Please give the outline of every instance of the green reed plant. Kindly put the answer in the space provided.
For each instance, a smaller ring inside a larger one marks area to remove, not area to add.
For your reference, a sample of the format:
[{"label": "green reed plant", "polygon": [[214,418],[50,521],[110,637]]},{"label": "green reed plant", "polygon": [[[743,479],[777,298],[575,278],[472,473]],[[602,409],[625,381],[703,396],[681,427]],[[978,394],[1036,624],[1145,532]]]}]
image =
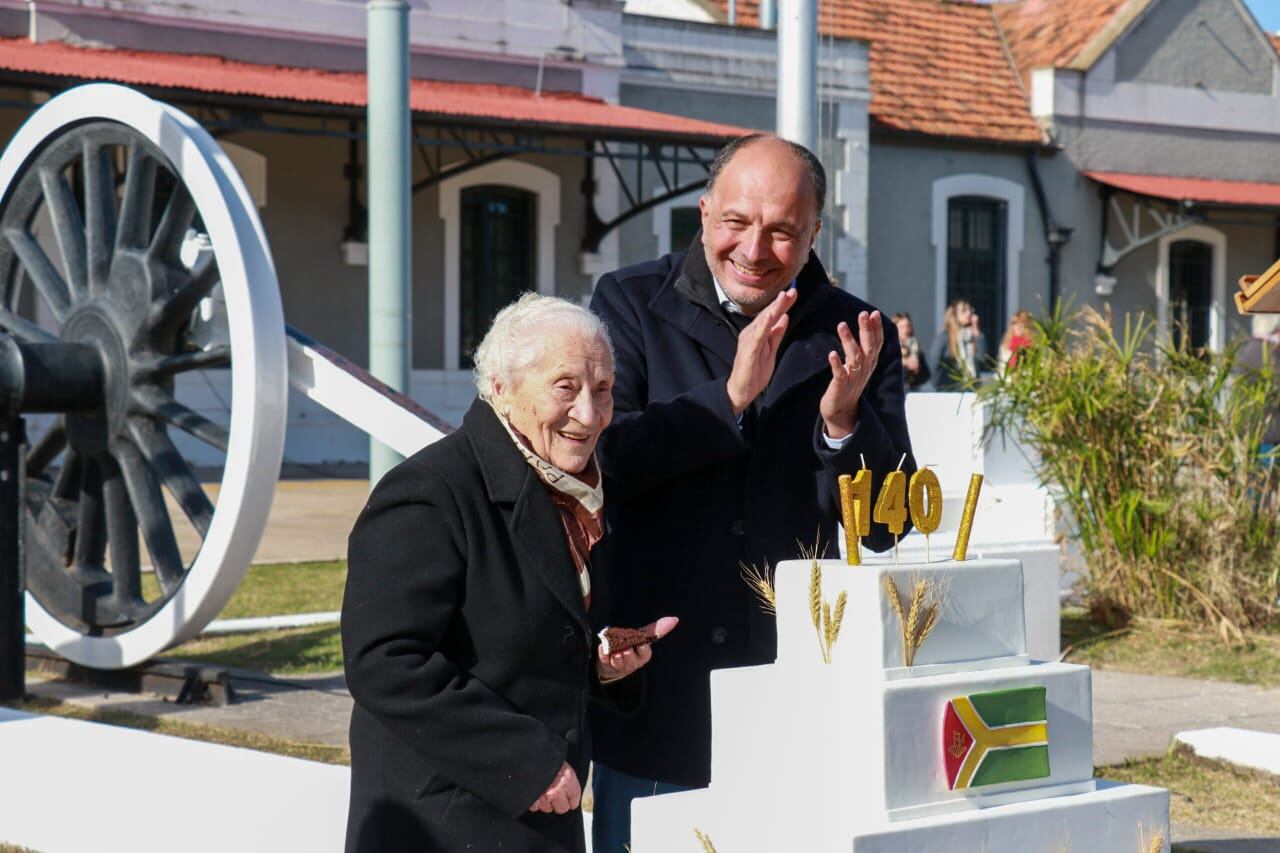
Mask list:
[{"label": "green reed plant", "polygon": [[1017,364],[978,391],[992,413],[991,430],[1011,433],[1038,455],[1038,474],[1054,493],[1087,566],[1082,588],[1097,619],[1122,624],[1132,616],[1185,619],[1214,625],[1225,640],[1240,640],[1243,631],[1276,623],[1280,542],[1280,478],[1259,451],[1270,408],[1280,405],[1280,376],[1270,368],[1245,372],[1236,365],[1237,345],[1221,353],[1195,352],[1154,339],[1154,323],[1144,316],[1126,317],[1118,334],[1110,320],[1089,307],[1071,314],[1061,309],[1038,321],[1034,344],[1018,354]]}]

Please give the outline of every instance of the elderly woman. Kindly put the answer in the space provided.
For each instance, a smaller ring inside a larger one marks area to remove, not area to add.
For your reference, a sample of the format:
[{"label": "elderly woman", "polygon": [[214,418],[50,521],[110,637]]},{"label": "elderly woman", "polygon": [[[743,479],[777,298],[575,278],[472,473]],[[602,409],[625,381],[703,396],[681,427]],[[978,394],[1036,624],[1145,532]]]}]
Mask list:
[{"label": "elderly woman", "polygon": [[[347,851],[580,851],[585,847],[579,802],[590,755],[585,713],[593,696],[623,707],[636,700],[635,679],[622,680],[650,659],[648,644],[609,656],[600,651],[586,616],[591,592],[589,551],[601,534],[603,494],[593,449],[612,416],[613,352],[604,324],[586,309],[560,299],[529,294],[500,312],[476,353],[477,399],[459,430],[406,460],[381,479],[351,532],[342,631],[348,686],[355,701],[350,730],[352,769]],[[668,617],[648,628],[659,637],[675,626]]]}]

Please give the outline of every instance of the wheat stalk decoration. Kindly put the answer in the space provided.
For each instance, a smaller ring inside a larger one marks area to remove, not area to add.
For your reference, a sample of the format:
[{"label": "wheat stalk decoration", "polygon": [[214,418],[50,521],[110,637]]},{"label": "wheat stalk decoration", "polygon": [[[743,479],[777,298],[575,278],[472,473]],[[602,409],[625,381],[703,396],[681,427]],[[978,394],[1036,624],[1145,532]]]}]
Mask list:
[{"label": "wheat stalk decoration", "polygon": [[705,853],[716,853],[716,849],[708,836],[696,828],[693,830]]},{"label": "wheat stalk decoration", "polygon": [[762,570],[757,568],[754,564],[740,563],[740,570],[742,578],[752,590],[764,612],[776,615],[776,593],[772,569],[766,561]]},{"label": "wheat stalk decoration", "polygon": [[897,584],[891,575],[885,574],[884,584],[891,607],[899,621],[902,645],[902,658],[905,666],[912,667],[917,652],[935,628],[940,614],[940,592],[936,582],[928,578],[919,579],[914,585],[909,605],[904,607]]},{"label": "wheat stalk decoration", "polygon": [[811,570],[809,590],[809,606],[811,619],[819,640],[823,662],[828,664],[832,662],[833,647],[838,639],[847,603],[847,592],[842,590],[836,598],[834,606],[822,598],[822,569],[816,556],[811,558]]}]

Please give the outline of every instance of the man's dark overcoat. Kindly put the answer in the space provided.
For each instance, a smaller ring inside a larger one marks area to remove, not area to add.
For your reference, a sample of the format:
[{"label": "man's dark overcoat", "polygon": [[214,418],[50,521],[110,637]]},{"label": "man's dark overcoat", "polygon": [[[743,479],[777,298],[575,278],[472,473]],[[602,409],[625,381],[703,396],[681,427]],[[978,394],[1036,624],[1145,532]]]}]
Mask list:
[{"label": "man's dark overcoat", "polygon": [[[837,474],[857,472],[862,460],[874,471],[873,495],[878,494],[883,474],[899,465],[909,474],[915,470],[905,416],[901,353],[894,324],[884,321],[884,346],[861,400],[854,434],[838,452],[823,444],[819,402],[832,378],[827,353],[841,350],[835,327],[844,319],[857,335],[857,315],[873,306],[830,285],[821,264],[812,256],[797,278],[798,295],[768,388],[740,420],[733,414],[726,387],[736,349],[736,334],[717,301],[699,235],[691,249],[603,276],[591,304],[609,327],[617,353],[614,421],[602,438],[599,450],[608,490],[606,537],[596,550],[595,624],[640,625],[667,614],[679,616],[680,627],[660,643],[645,673],[644,699],[638,713],[628,718],[598,708],[591,711],[596,760],[632,775],[691,786],[707,785],[710,771],[710,670],[771,662],[776,655],[776,631],[742,576],[741,565],[774,566],[818,542],[826,555],[835,555],[839,513]],[[893,546],[892,533],[877,524],[865,544],[877,551]],[[761,720],[764,739],[773,721]]]},{"label": "man's dark overcoat", "polygon": [[[594,666],[595,643],[559,516],[542,482],[521,456],[489,405],[477,400],[460,429],[401,463],[379,482],[350,535],[348,579],[341,617],[347,683],[355,701],[350,730],[352,776],[347,851],[506,851],[510,853],[557,853],[584,849],[581,812],[559,816],[527,812],[567,760],[585,784],[590,753],[586,713],[589,696],[600,689]],[[609,691],[625,690],[632,676]]]}]

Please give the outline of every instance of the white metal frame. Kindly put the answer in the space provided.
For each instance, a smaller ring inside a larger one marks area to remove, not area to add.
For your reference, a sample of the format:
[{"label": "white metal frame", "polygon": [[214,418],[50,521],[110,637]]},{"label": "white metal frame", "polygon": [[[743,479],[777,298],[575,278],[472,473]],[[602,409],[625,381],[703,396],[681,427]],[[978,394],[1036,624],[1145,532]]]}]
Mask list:
[{"label": "white metal frame", "polygon": [[460,211],[460,197],[462,189],[483,184],[507,185],[531,192],[537,197],[536,287],[539,293],[551,295],[555,292],[556,229],[560,222],[561,177],[547,169],[517,160],[502,160],[439,182],[439,216],[444,222],[444,364],[446,371],[461,372],[459,355],[461,222]]},{"label": "white metal frame", "polygon": [[0,158],[0,188],[8,188],[24,164],[52,136],[83,120],[106,119],[127,125],[158,146],[191,193],[210,237],[226,299],[232,359],[232,403],[229,445],[217,504],[206,538],[180,588],[150,620],[114,637],[86,637],[56,619],[30,593],[26,597],[27,624],[41,641],[62,656],[88,667],[111,669],[131,666],[195,635],[227,604],[251,561],[265,527],[282,458],[286,417],[287,372],[283,317],[276,274],[255,204],[226,154],[202,128],[182,112],[123,86],[95,84],[77,87],[49,101],[19,129]]},{"label": "white metal frame", "polygon": [[[1006,249],[1006,309],[1010,317],[1019,307],[1020,264],[1025,235],[1025,188],[1014,181],[987,174],[968,173],[949,176],[935,180],[932,185],[931,240],[934,250],[935,330],[942,330],[946,304],[946,286],[948,235],[948,208],[951,197],[974,196],[1003,200],[1007,205],[1005,245]],[[1004,330],[988,328],[986,334],[1000,335]]]},{"label": "white metal frame", "polygon": [[1213,251],[1209,349],[1216,352],[1221,350],[1225,343],[1225,330],[1227,237],[1222,231],[1202,224],[1195,224],[1165,235],[1159,239],[1156,278],[1157,324],[1157,341],[1167,341],[1171,329],[1170,318],[1170,248],[1173,242],[1192,240],[1209,244]]}]

